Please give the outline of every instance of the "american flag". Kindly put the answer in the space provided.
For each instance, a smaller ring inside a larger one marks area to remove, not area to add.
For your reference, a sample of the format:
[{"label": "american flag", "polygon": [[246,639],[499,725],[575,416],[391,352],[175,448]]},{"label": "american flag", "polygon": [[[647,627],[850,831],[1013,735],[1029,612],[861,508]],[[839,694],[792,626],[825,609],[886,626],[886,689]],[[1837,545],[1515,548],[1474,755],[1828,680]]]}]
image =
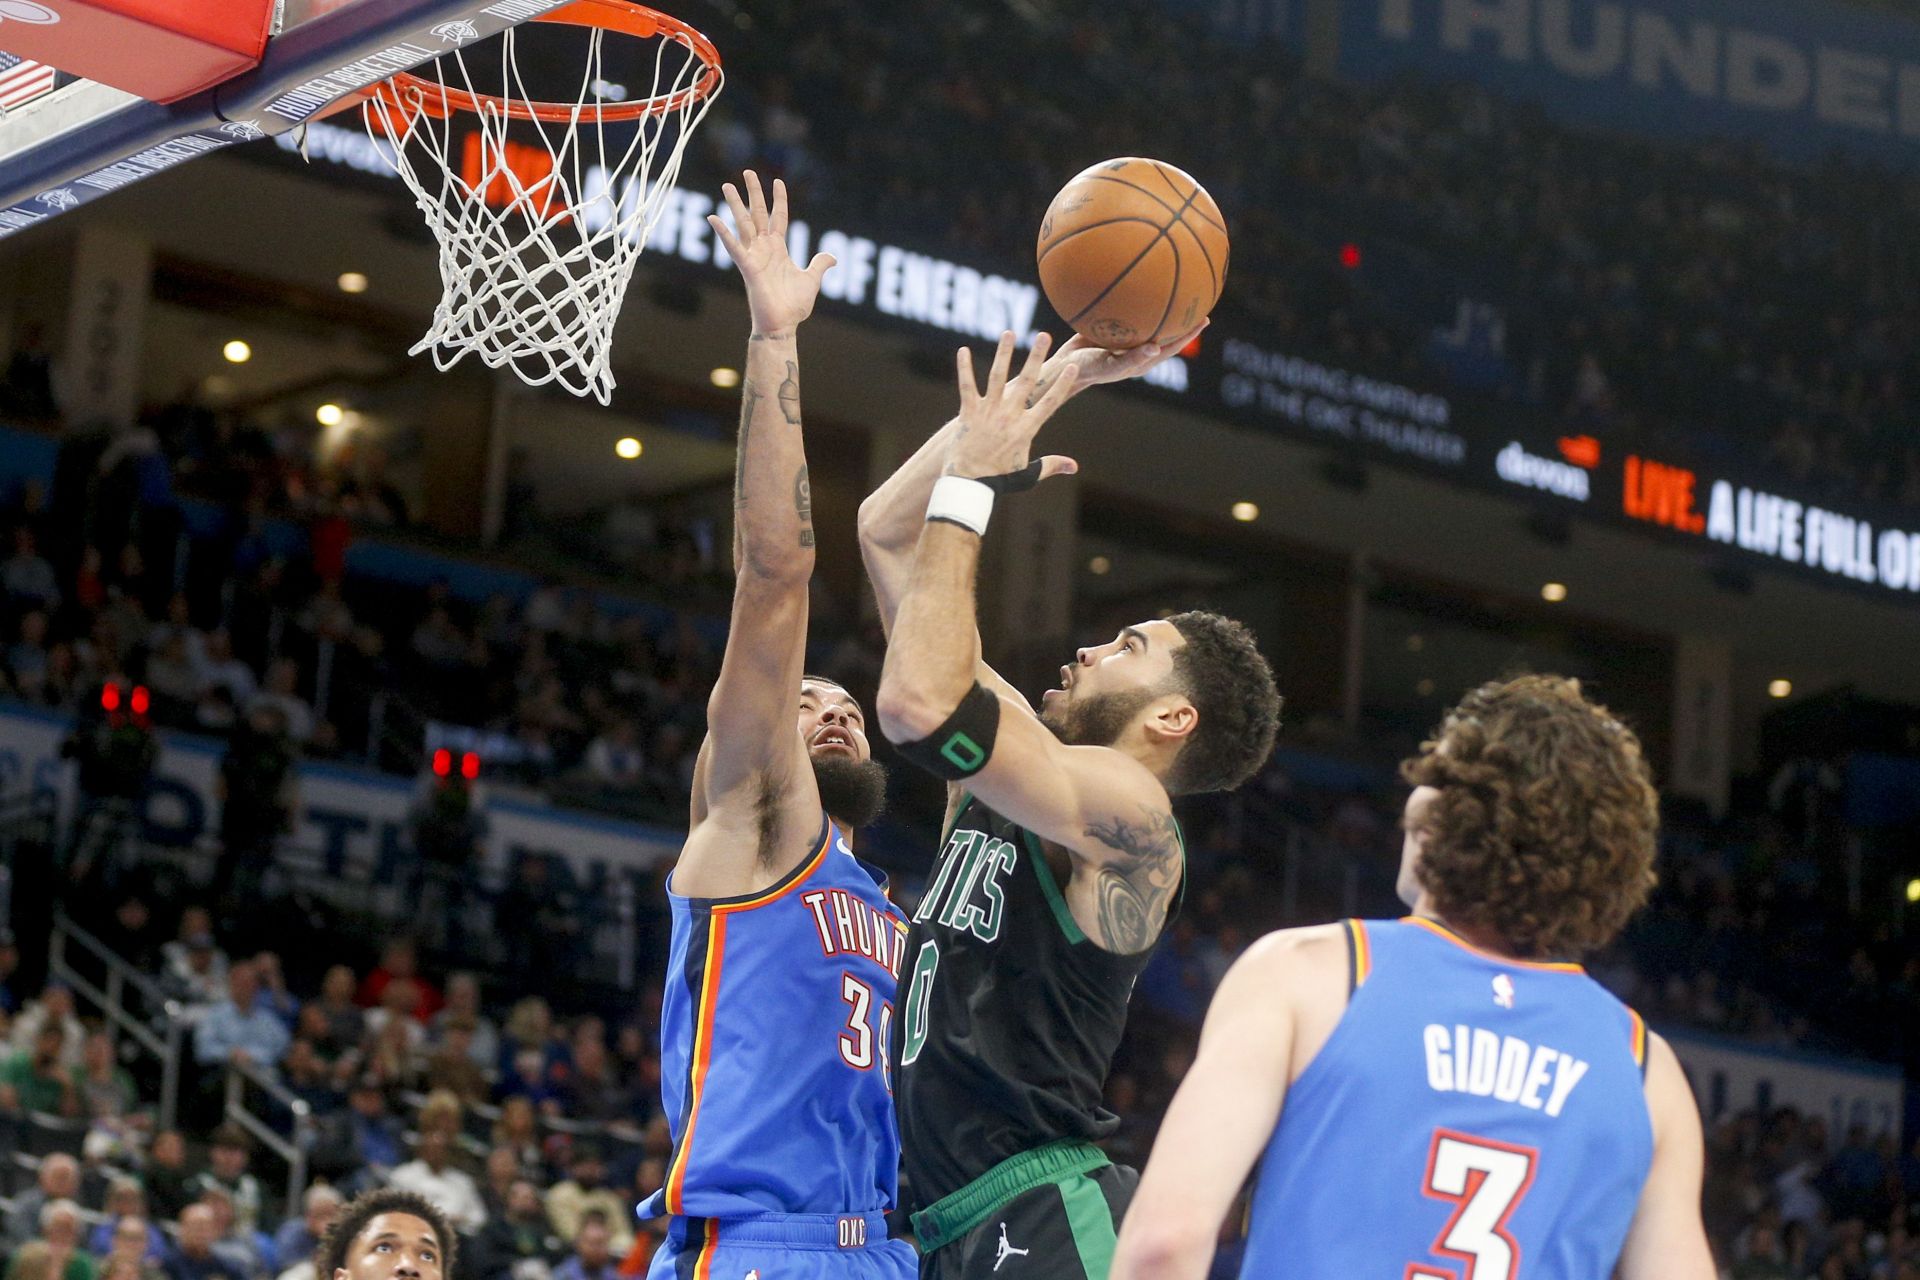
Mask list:
[{"label": "american flag", "polygon": [[15,108],[55,88],[57,71],[54,67],[0,51],[0,109]]}]

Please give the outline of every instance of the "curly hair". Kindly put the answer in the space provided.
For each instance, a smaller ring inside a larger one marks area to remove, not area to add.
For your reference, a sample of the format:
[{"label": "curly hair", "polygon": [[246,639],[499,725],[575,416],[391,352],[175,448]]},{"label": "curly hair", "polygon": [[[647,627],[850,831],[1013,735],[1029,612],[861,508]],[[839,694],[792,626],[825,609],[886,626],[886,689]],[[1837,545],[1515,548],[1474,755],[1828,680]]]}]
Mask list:
[{"label": "curly hair", "polygon": [[1178,756],[1166,783],[1172,795],[1236,789],[1259,769],[1270,753],[1279,727],[1282,704],[1270,666],[1258,650],[1252,631],[1240,622],[1212,612],[1189,611],[1167,617],[1185,642],[1173,655],[1173,679],[1199,711],[1198,726]]},{"label": "curly hair", "polygon": [[1574,958],[1606,945],[1646,900],[1652,887],[1659,802],[1637,737],[1600,705],[1585,698],[1576,680],[1533,674],[1482,685],[1448,713],[1437,735],[1400,766],[1405,781],[1440,792],[1416,821],[1427,841],[1415,872],[1442,917],[1454,924],[1493,934],[1520,958]]},{"label": "curly hair", "polygon": [[452,1280],[457,1244],[457,1236],[446,1213],[426,1197],[416,1192],[388,1188],[364,1192],[347,1204],[320,1241],[315,1254],[316,1280],[331,1280],[337,1270],[347,1268],[353,1243],[373,1219],[384,1213],[400,1213],[417,1217],[428,1224],[440,1246],[440,1264],[443,1280]]}]

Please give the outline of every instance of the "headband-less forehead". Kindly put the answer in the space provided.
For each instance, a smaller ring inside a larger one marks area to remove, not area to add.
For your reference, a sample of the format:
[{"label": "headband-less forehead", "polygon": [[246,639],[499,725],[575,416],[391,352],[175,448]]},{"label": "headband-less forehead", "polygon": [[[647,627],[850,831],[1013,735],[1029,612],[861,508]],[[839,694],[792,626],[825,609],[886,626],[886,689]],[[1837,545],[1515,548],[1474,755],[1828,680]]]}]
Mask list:
[{"label": "headband-less forehead", "polygon": [[857,697],[850,692],[845,686],[836,681],[823,677],[811,675],[802,676],[803,694],[807,685],[819,686],[837,691],[850,703],[864,715],[864,709]]}]

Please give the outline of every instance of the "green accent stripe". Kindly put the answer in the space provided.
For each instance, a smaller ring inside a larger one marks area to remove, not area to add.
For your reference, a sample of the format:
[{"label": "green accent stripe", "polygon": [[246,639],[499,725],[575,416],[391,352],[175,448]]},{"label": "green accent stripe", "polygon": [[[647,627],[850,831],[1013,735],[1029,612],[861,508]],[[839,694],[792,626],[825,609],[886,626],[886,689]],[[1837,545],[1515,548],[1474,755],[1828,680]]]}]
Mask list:
[{"label": "green accent stripe", "polygon": [[953,807],[953,820],[948,824],[942,834],[940,847],[944,849],[966,808],[972,803],[973,797],[972,793],[963,789],[959,794],[959,803]]},{"label": "green accent stripe", "polygon": [[1038,838],[1032,832],[1022,828],[1022,834],[1043,893],[1056,920],[1069,942],[1076,945],[1087,941],[1086,936],[1072,916],[1057,884]]},{"label": "green accent stripe", "polygon": [[1099,1184],[1084,1174],[1058,1183],[1068,1223],[1087,1280],[1108,1280],[1116,1245],[1116,1234],[1109,1205]]}]

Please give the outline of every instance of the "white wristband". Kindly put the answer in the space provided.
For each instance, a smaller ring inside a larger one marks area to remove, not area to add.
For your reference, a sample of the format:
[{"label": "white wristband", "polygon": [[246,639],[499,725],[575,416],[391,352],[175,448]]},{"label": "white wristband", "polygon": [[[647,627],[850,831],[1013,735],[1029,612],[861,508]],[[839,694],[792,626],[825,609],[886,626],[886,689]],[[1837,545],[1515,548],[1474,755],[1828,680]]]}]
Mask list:
[{"label": "white wristband", "polygon": [[926,520],[943,520],[960,525],[983,537],[993,510],[995,494],[992,488],[978,480],[955,476],[943,476],[934,484],[926,513]]}]

